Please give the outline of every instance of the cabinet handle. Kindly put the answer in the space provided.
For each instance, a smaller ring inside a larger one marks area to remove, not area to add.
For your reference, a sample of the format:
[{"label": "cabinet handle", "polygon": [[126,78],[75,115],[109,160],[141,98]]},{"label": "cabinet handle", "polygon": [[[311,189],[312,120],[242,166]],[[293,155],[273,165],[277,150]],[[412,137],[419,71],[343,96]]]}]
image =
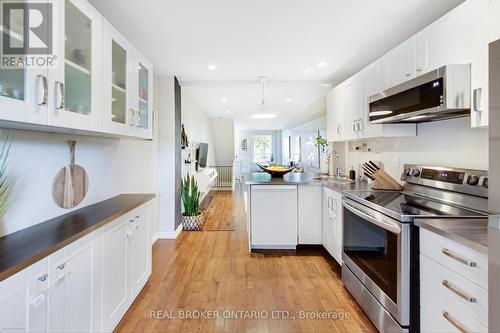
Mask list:
[{"label": "cabinet handle", "polygon": [[354,120],[352,124],[353,131],[356,132],[356,121]]},{"label": "cabinet handle", "polygon": [[411,77],[411,74],[407,73],[409,74],[406,74],[406,77],[409,78]]},{"label": "cabinet handle", "polygon": [[461,324],[453,318],[451,317],[447,311],[443,311],[442,315],[447,321],[461,332],[464,333],[469,333],[469,331],[464,328],[462,324]]},{"label": "cabinet handle", "polygon": [[140,215],[138,215],[134,217],[136,218],[134,219],[139,219],[140,217]]},{"label": "cabinet handle", "polygon": [[32,298],[31,303],[32,306],[37,307],[45,301],[46,297],[44,293],[41,294],[37,296]]},{"label": "cabinet handle", "polygon": [[133,237],[134,234],[129,230],[126,231],[127,238],[129,238],[129,239]]},{"label": "cabinet handle", "polygon": [[139,225],[136,223],[133,228],[134,228],[134,232],[135,231],[138,229]]},{"label": "cabinet handle", "polygon": [[48,274],[45,274],[41,276],[38,278],[38,281],[43,282],[45,282],[48,276]]},{"label": "cabinet handle", "polygon": [[138,127],[140,127],[140,119],[141,121],[140,111],[138,110],[136,110],[137,115],[136,118],[136,122],[135,126]]},{"label": "cabinet handle", "polygon": [[447,249],[446,248],[442,250],[442,252],[443,254],[453,259],[458,262],[470,267],[475,267],[478,265],[473,261],[469,260],[451,252]]},{"label": "cabinet handle", "polygon": [[37,77],[39,90],[38,88],[38,106],[47,105],[48,97],[48,82],[47,77],[42,75],[38,75]]},{"label": "cabinet handle", "polygon": [[360,131],[362,130],[362,119],[358,119],[357,122],[357,130]]},{"label": "cabinet handle", "polygon": [[471,303],[475,303],[477,302],[476,298],[468,295],[464,292],[460,290],[454,286],[450,284],[447,280],[443,280],[442,283],[443,286],[461,298]]},{"label": "cabinet handle", "polygon": [[422,71],[422,69],[418,68],[416,70],[417,73],[421,73]]},{"label": "cabinet handle", "polygon": [[482,88],[478,88],[473,90],[473,110],[476,112],[481,112],[481,104],[482,92]]},{"label": "cabinet handle", "polygon": [[60,110],[65,108],[65,94],[64,83],[60,82],[56,82],[56,96],[57,102],[56,109]]},{"label": "cabinet handle", "polygon": [[63,263],[58,266],[56,267],[60,270],[63,270],[65,267],[65,263]]}]

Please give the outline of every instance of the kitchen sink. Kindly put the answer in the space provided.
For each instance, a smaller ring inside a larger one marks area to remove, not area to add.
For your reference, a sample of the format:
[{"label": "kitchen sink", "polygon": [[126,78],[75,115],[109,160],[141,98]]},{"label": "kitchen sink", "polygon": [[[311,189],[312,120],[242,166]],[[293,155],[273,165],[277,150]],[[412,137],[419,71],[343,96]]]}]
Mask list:
[{"label": "kitchen sink", "polygon": [[318,177],[314,177],[311,179],[318,181],[325,181],[333,184],[344,185],[348,185],[353,183],[355,181],[353,181],[349,179],[337,177],[327,176],[316,176]]}]

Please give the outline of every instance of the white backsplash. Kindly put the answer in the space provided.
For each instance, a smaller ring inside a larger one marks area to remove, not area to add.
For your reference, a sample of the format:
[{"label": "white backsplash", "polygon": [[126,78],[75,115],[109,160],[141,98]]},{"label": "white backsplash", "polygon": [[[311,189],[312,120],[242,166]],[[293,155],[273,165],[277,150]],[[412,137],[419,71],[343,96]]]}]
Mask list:
[{"label": "white backsplash", "polygon": [[[352,165],[357,172],[359,164],[368,160],[381,161],[386,171],[395,178],[399,179],[403,168],[403,164],[410,163],[468,168],[469,169],[488,170],[488,128],[470,129],[470,118],[465,118],[451,120],[419,124],[417,137],[396,139],[382,139],[366,141],[371,150],[370,152],[364,152],[356,151],[354,147],[361,146],[362,142],[353,142],[345,145],[346,149],[344,168],[349,170]],[[334,145],[341,150],[344,143]]]}]

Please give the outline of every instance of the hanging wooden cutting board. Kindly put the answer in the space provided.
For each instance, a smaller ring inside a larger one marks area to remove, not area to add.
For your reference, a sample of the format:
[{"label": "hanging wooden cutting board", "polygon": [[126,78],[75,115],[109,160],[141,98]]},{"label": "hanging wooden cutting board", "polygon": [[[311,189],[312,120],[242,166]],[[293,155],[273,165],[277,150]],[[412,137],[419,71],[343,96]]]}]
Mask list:
[{"label": "hanging wooden cutting board", "polygon": [[76,206],[82,202],[86,195],[88,190],[88,176],[84,168],[75,163],[75,159],[76,141],[67,141],[70,147],[71,157],[71,164],[64,167],[58,172],[53,184],[53,196],[55,201],[60,207],[68,209]]}]

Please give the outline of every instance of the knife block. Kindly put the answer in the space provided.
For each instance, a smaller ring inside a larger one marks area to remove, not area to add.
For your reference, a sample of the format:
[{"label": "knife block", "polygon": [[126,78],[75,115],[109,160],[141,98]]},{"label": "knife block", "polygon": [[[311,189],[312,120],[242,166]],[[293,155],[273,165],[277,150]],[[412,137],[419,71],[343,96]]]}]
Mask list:
[{"label": "knife block", "polygon": [[380,169],[372,175],[375,180],[371,185],[371,188],[375,190],[386,190],[399,191],[403,190],[403,187],[393,178],[383,170]]}]

